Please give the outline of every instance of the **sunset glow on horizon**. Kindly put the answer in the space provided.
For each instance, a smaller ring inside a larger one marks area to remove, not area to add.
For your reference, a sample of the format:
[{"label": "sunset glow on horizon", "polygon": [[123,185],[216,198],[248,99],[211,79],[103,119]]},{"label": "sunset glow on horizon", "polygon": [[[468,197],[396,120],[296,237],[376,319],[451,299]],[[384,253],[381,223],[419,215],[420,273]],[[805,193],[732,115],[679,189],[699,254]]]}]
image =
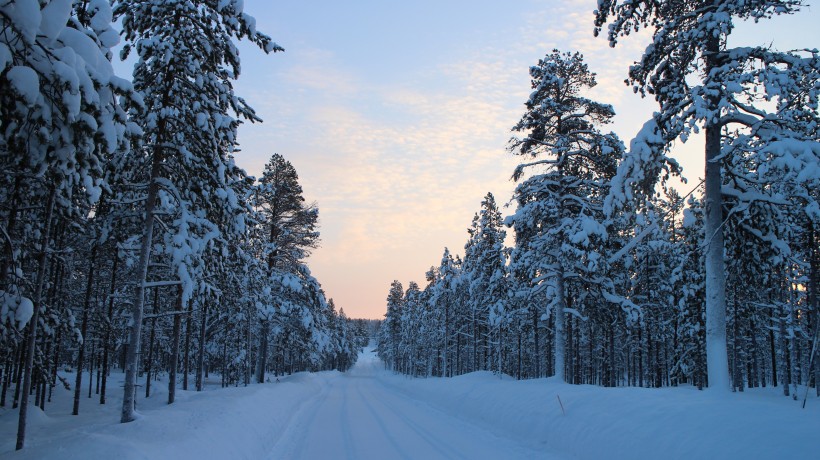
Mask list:
[{"label": "sunset glow on horizon", "polygon": [[[307,201],[317,201],[320,215],[321,245],[307,262],[329,297],[352,318],[382,318],[391,280],[424,282],[424,273],[439,262],[445,246],[461,255],[471,220],[485,194],[492,191],[500,205],[509,202],[515,184],[509,180],[518,159],[505,151],[511,128],[521,116],[530,90],[528,68],[553,49],[581,52],[592,71],[598,73],[598,85],[588,97],[613,105],[618,116],[610,128],[627,144],[656,106],[652,100],[642,100],[623,84],[629,65],[640,57],[649,40],[645,33],[626,38],[615,48],[610,48],[605,38],[592,36],[594,1],[561,2],[529,0],[511,3],[489,1],[315,2],[245,0],[245,12],[256,18],[258,29],[270,36],[287,51],[269,56],[242,44],[242,74],[236,84],[237,93],[252,105],[265,123],[240,127],[241,152],[236,155],[237,163],[256,177],[274,152],[282,155],[296,167]],[[776,29],[815,22],[819,15],[811,10],[792,17],[779,18],[748,33],[743,27],[732,37],[752,46],[771,43]],[[703,172],[701,140],[693,139],[675,153],[691,183],[680,188],[686,194]],[[803,48],[820,42],[816,27],[803,25],[804,35],[771,44],[778,49]]]}]

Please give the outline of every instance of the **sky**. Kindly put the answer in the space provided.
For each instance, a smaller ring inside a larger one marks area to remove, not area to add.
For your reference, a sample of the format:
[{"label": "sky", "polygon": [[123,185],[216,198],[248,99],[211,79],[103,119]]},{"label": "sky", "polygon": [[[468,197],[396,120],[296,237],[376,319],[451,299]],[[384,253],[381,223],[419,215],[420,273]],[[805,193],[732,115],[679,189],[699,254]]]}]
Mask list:
[{"label": "sky", "polygon": [[[352,318],[382,318],[390,282],[416,280],[423,288],[425,271],[439,264],[444,248],[462,255],[470,221],[487,192],[493,192],[499,205],[509,203],[515,184],[509,180],[517,161],[505,148],[530,92],[528,68],[553,49],[582,52],[591,70],[598,74],[598,85],[587,96],[614,106],[617,115],[611,127],[627,143],[654,111],[655,102],[642,99],[623,84],[629,64],[639,59],[651,36],[635,34],[611,49],[604,37],[593,37],[593,0],[518,0],[512,3],[484,0],[353,0],[345,2],[320,0],[245,0],[245,12],[255,17],[258,28],[287,50],[268,56],[246,43],[240,45],[242,72],[235,87],[265,121],[261,124],[244,124],[240,129],[237,163],[250,174],[258,177],[273,153],[280,153],[296,167],[307,200],[316,202],[320,212],[321,245],[307,262],[329,297]],[[811,9],[798,16],[775,20],[761,26],[741,25],[731,40],[748,45],[770,44],[779,49],[820,47],[819,15]],[[690,182],[679,187],[686,194],[702,174],[702,139],[694,138],[674,151]],[[501,208],[506,216],[514,209]]]}]

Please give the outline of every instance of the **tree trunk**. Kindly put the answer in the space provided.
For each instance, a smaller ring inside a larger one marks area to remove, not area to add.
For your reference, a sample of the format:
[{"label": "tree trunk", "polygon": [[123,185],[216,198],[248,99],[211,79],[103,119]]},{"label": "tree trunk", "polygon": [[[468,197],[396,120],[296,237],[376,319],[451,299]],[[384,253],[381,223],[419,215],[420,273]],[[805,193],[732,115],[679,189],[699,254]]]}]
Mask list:
[{"label": "tree trunk", "polygon": [[97,355],[97,371],[96,375],[95,394],[99,395],[100,391],[101,378],[102,360],[102,352],[98,350]]},{"label": "tree trunk", "polygon": [[59,358],[61,353],[62,331],[63,330],[59,329],[56,336],[55,341],[55,348],[53,362],[52,371],[49,388],[48,398],[48,402],[51,402],[53,394],[53,390],[56,384],[57,379],[57,375],[59,363]]},{"label": "tree trunk", "polygon": [[108,294],[108,306],[102,363],[102,382],[100,394],[100,404],[106,404],[106,396],[107,380],[109,372],[110,360],[109,354],[112,346],[111,341],[113,326],[113,311],[116,280],[118,265],[118,250],[115,243],[114,248],[114,255],[112,267],[111,279]]},{"label": "tree trunk", "polygon": [[573,375],[572,379],[573,383],[578,384],[582,383],[581,380],[581,370],[582,366],[580,341],[581,331],[580,319],[576,318],[574,320],[574,339],[572,347],[573,358],[572,361],[573,365],[572,369]]},{"label": "tree trunk", "polygon": [[151,326],[149,342],[148,357],[145,365],[146,371],[145,396],[146,399],[150,397],[150,389],[152,374],[154,355],[153,357],[154,348],[156,325],[156,315],[158,314],[159,288],[158,286],[154,288],[154,294],[152,311],[154,316],[151,320]]},{"label": "tree trunk", "polygon": [[498,369],[499,377],[503,377],[503,355],[502,351],[503,345],[503,338],[502,325],[499,320],[498,333],[498,361],[497,366],[498,364]]},{"label": "tree trunk", "polygon": [[553,347],[554,343],[553,339],[554,333],[554,313],[548,319],[548,323],[545,332],[544,342],[545,348],[544,357],[545,355],[545,376],[549,377],[554,375],[554,363],[553,358],[554,352]]},{"label": "tree trunk", "polygon": [[761,380],[765,381],[766,380],[761,378],[759,360],[759,353],[757,340],[755,335],[756,329],[754,320],[750,320],[748,327],[748,339],[751,345],[751,370],[749,373],[749,378],[753,385],[750,382],[750,386],[756,387],[760,386]]},{"label": "tree trunk", "polygon": [[534,350],[535,372],[535,378],[542,378],[541,367],[541,348],[539,339],[538,326],[538,310],[533,304],[532,309],[532,322],[533,332]]},{"label": "tree trunk", "polygon": [[221,375],[221,385],[224,389],[228,384],[226,379],[227,375],[227,353],[228,335],[230,323],[226,323],[225,332],[223,336],[222,366]]},{"label": "tree trunk", "polygon": [[46,342],[45,351],[43,355],[46,360],[45,367],[42,371],[40,378],[41,383],[39,389],[40,393],[38,396],[39,406],[41,410],[45,410],[46,391],[50,382],[46,376],[51,375],[51,365],[54,363],[49,363],[47,360],[51,352],[51,348],[54,342],[50,339],[44,339],[44,342]]},{"label": "tree trunk", "polygon": [[[777,356],[775,342],[774,324],[770,326],[769,333],[770,356],[772,371],[772,386],[776,388],[778,385]],[[774,318],[773,306],[770,306],[769,311],[769,318],[771,324],[773,322]]]},{"label": "tree trunk", "polygon": [[574,351],[574,339],[575,335],[574,324],[574,315],[570,315],[564,319],[565,323],[566,338],[565,343],[566,348],[564,353],[565,357],[565,380],[569,383],[575,383],[574,360],[575,356]]},{"label": "tree trunk", "polygon": [[208,306],[208,301],[203,295],[201,324],[199,338],[199,347],[197,363],[196,386],[197,391],[202,391],[204,386],[203,377],[203,372],[205,372],[205,347]]},{"label": "tree trunk", "polygon": [[94,359],[96,356],[96,346],[94,342],[92,342],[92,347],[90,355],[88,373],[89,371],[88,388],[88,396],[89,400],[92,396],[93,384],[93,373],[95,361]]},{"label": "tree trunk", "polygon": [[40,246],[41,253],[39,257],[37,277],[33,294],[33,312],[29,324],[29,332],[25,354],[25,364],[23,372],[23,383],[22,387],[18,423],[18,429],[16,443],[16,450],[23,449],[25,441],[26,427],[28,403],[32,380],[32,375],[38,324],[41,307],[41,303],[44,286],[48,256],[48,251],[56,190],[50,187],[45,210],[44,226]]},{"label": "tree trunk", "polygon": [[795,330],[795,326],[799,327],[794,310],[796,301],[794,291],[791,287],[793,283],[788,283],[789,301],[789,309],[788,316],[790,341],[789,340],[790,372],[790,380],[793,386],[793,397],[796,401],[798,390],[797,386],[802,379],[801,372],[801,346],[799,342],[798,334]]},{"label": "tree trunk", "polygon": [[41,398],[42,376],[38,374],[35,378],[33,385],[33,391],[35,398],[34,406],[42,409]]},{"label": "tree trunk", "polygon": [[[705,240],[707,247],[705,256],[706,326],[706,345],[708,386],[719,391],[728,392],[731,387],[728,365],[728,356],[726,332],[726,283],[724,267],[724,247],[722,203],[721,155],[721,127],[707,122],[705,129],[705,160]],[[715,56],[720,50],[719,36],[710,35],[706,44],[706,73],[716,66]],[[719,96],[713,96],[708,99],[709,108],[716,111],[719,101]]]},{"label": "tree trunk", "polygon": [[80,396],[85,353],[86,345],[87,341],[88,317],[90,307],[97,250],[97,246],[95,243],[92,247],[90,257],[87,282],[84,301],[81,328],[81,333],[82,341],[79,346],[76,368],[76,375],[74,397],[72,415],[79,415]]},{"label": "tree trunk", "polygon": [[517,362],[517,380],[521,380],[522,376],[522,337],[520,325],[520,321],[519,320],[518,337]]},{"label": "tree trunk", "polygon": [[786,320],[781,303],[778,316],[779,322],[779,332],[780,338],[781,354],[783,361],[781,368],[783,373],[781,377],[784,396],[790,396],[790,391],[789,387],[790,381],[790,371],[788,351],[788,343],[785,324]]},{"label": "tree trunk", "polygon": [[740,359],[741,354],[740,351],[742,340],[744,340],[740,336],[740,326],[739,328],[740,319],[738,309],[738,301],[737,282],[735,282],[733,293],[733,310],[732,333],[732,377],[733,383],[732,387],[734,391],[742,392],[744,389]]},{"label": "tree trunk", "polygon": [[11,208],[8,215],[8,219],[6,225],[6,234],[9,238],[5,241],[4,248],[7,255],[1,259],[0,266],[0,286],[6,286],[6,277],[10,266],[14,259],[14,253],[12,239],[14,233],[14,229],[18,212],[19,196],[19,190],[23,179],[23,175],[18,175],[15,179],[11,200]]},{"label": "tree trunk", "polygon": [[192,327],[191,329],[193,318],[192,303],[189,299],[187,309],[188,313],[186,319],[186,327],[185,346],[183,362],[183,390],[188,391],[188,386],[190,366],[190,347],[192,332]]},{"label": "tree trunk", "polygon": [[588,349],[589,359],[587,369],[588,367],[587,380],[586,384],[591,384],[600,385],[600,381],[597,380],[596,377],[594,353],[595,332],[592,321],[589,321],[588,324],[589,335],[588,340]]},{"label": "tree trunk", "polygon": [[[817,299],[820,297],[820,239],[818,237],[813,224],[809,222],[810,271],[809,278],[809,308],[815,312],[815,337],[820,336],[820,300]],[[816,394],[820,398],[820,349],[816,349],[813,357]]]},{"label": "tree trunk", "polygon": [[613,323],[610,328],[609,335],[609,352],[608,356],[609,360],[609,387],[616,387],[616,374],[615,347],[615,327]]},{"label": "tree trunk", "polygon": [[173,326],[169,372],[168,395],[168,404],[174,403],[175,397],[177,374],[179,362],[179,356],[181,329],[182,301],[182,288],[180,285],[178,292],[175,312]]},{"label": "tree trunk", "polygon": [[446,298],[450,295],[445,294],[444,304],[445,310],[445,324],[444,337],[443,358],[443,362],[442,377],[448,377],[449,364],[448,361],[449,336],[450,332],[449,330],[450,326],[449,298]]},{"label": "tree trunk", "polygon": [[553,345],[555,357],[554,374],[558,382],[565,382],[565,322],[564,318],[565,304],[564,279],[563,269],[559,267],[556,279],[556,294],[557,298],[554,304],[554,322]]},{"label": "tree trunk", "polygon": [[472,326],[473,352],[472,367],[471,371],[478,371],[478,343],[477,345],[478,335],[477,315],[475,307],[472,310]]},{"label": "tree trunk", "polygon": [[637,327],[638,334],[637,349],[638,350],[637,357],[637,376],[638,386],[644,387],[644,371],[643,362],[644,364],[643,355],[643,326],[639,323]]},{"label": "tree trunk", "polygon": [[264,383],[265,374],[268,355],[268,336],[269,324],[268,320],[264,319],[261,322],[259,345],[259,348],[257,354],[256,379],[257,383]]},{"label": "tree trunk", "polygon": [[20,345],[19,359],[15,376],[15,389],[12,408],[14,409],[18,408],[20,401],[20,395],[23,384],[22,384],[24,372],[26,365],[27,354],[26,353],[28,340],[32,328],[25,328],[24,339]]},{"label": "tree trunk", "polygon": [[145,283],[147,278],[153,235],[154,217],[154,210],[159,190],[159,181],[162,159],[162,147],[156,144],[153,149],[152,164],[145,207],[145,218],[139,260],[136,270],[136,283],[132,311],[131,326],[128,352],[126,360],[124,391],[121,419],[122,424],[135,420],[136,386],[140,348],[142,323],[145,295]]},{"label": "tree trunk", "polygon": [[10,384],[12,375],[13,375],[14,365],[20,353],[20,349],[19,345],[15,344],[12,352],[6,357],[5,370],[2,381],[2,389],[0,392],[0,407],[5,407],[8,388]]},{"label": "tree trunk", "polygon": [[460,331],[459,331],[456,336],[457,347],[456,348],[456,369],[455,374],[457,375],[461,375],[461,335]]},{"label": "tree trunk", "polygon": [[251,380],[252,366],[253,361],[251,352],[252,348],[251,314],[247,314],[246,325],[246,332],[245,330],[246,338],[245,343],[246,349],[244,371],[244,386],[249,385]]}]

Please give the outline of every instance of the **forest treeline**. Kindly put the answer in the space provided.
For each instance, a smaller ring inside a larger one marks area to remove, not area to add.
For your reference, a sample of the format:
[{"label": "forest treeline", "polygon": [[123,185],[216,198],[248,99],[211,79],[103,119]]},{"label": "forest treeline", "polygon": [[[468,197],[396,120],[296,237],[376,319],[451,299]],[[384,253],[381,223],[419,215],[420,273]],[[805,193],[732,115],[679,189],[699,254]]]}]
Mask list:
[{"label": "forest treeline", "polygon": [[[492,193],[485,197],[469,228],[463,257],[444,250],[443,258],[426,273],[425,284],[392,282],[387,299],[387,312],[379,336],[379,354],[393,370],[417,376],[451,376],[485,369],[522,379],[554,376],[560,381],[611,386],[709,386],[725,391],[772,385],[795,397],[798,385],[814,386],[820,396],[818,280],[820,267],[820,156],[818,102],[820,91],[820,57],[815,49],[781,52],[768,47],[732,47],[727,44],[736,21],[764,20],[776,15],[796,13],[805,6],[803,1],[633,1],[601,0],[595,13],[595,31],[615,46],[631,32],[646,28],[654,34],[641,59],[629,67],[626,81],[639,95],[655,98],[659,108],[627,146],[615,134],[604,130],[615,115],[613,106],[586,97],[597,81],[580,53],[552,51],[530,69],[532,90],[507,150],[523,159],[511,176],[518,183],[511,201],[514,213],[504,220]],[[682,171],[671,154],[675,144],[704,132],[706,168],[704,180],[677,192],[668,180]],[[515,237],[513,247],[505,247],[507,230]]]},{"label": "forest treeline", "polygon": [[[349,368],[369,335],[367,322],[349,319],[324,293],[305,260],[319,242],[317,205],[306,202],[295,169],[283,156],[274,153],[259,179],[249,176],[234,163],[237,128],[242,121],[261,122],[251,107],[232,90],[241,68],[235,41],[245,38],[266,54],[283,50],[255,27],[255,20],[242,11],[243,1],[72,0],[11,0],[0,3],[0,387],[0,406],[20,407],[17,449],[23,448],[29,399],[44,410],[56,384],[75,391],[73,413],[78,414],[85,389],[103,405],[112,390],[107,378],[114,367],[125,371],[122,415],[123,423],[135,419],[135,399],[149,396],[153,379],[168,377],[168,403],[174,402],[176,388],[201,390],[208,372],[219,374],[223,386],[264,382],[266,373]],[[115,76],[111,63],[121,35],[111,27],[118,20],[122,27],[121,57],[137,55],[132,80]],[[73,382],[60,375],[73,368]]]}]

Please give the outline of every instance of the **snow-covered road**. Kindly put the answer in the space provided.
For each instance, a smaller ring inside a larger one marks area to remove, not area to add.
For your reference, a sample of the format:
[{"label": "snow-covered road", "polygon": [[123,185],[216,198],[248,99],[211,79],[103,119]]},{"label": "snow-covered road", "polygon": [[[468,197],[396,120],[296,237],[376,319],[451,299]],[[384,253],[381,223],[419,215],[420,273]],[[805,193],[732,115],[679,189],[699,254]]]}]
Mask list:
[{"label": "snow-covered road", "polygon": [[448,415],[424,403],[408,398],[378,377],[384,374],[382,363],[370,352],[366,351],[360,357],[355,367],[345,374],[336,374],[325,382],[320,393],[297,414],[277,442],[270,458],[331,459],[456,459],[460,458],[471,459],[556,458],[543,452],[533,451]]},{"label": "snow-covered road", "polygon": [[[17,410],[0,407],[0,459],[38,460],[43,459],[78,460],[109,458],[120,460],[323,459],[551,459],[557,456],[582,459],[653,459],[731,458],[756,459],[817,457],[817,434],[820,430],[820,398],[810,393],[806,410],[796,401],[782,396],[781,388],[757,388],[729,394],[686,387],[654,389],[638,388],[604,388],[587,385],[569,385],[549,379],[519,381],[487,372],[476,372],[451,378],[409,378],[387,371],[370,350],[361,354],[355,367],[345,374],[335,371],[296,374],[280,378],[281,382],[221,388],[219,376],[212,375],[203,392],[179,391],[175,404],[166,405],[167,385],[158,381],[151,398],[139,397],[140,420],[126,424],[118,423],[122,391],[112,391],[106,406],[84,397],[79,416],[71,416],[73,391],[58,386],[54,390],[54,399],[45,412],[31,406],[26,449],[14,452]],[[111,388],[121,388],[123,373],[113,372]],[[73,373],[61,372],[68,381],[73,381]]]}]

